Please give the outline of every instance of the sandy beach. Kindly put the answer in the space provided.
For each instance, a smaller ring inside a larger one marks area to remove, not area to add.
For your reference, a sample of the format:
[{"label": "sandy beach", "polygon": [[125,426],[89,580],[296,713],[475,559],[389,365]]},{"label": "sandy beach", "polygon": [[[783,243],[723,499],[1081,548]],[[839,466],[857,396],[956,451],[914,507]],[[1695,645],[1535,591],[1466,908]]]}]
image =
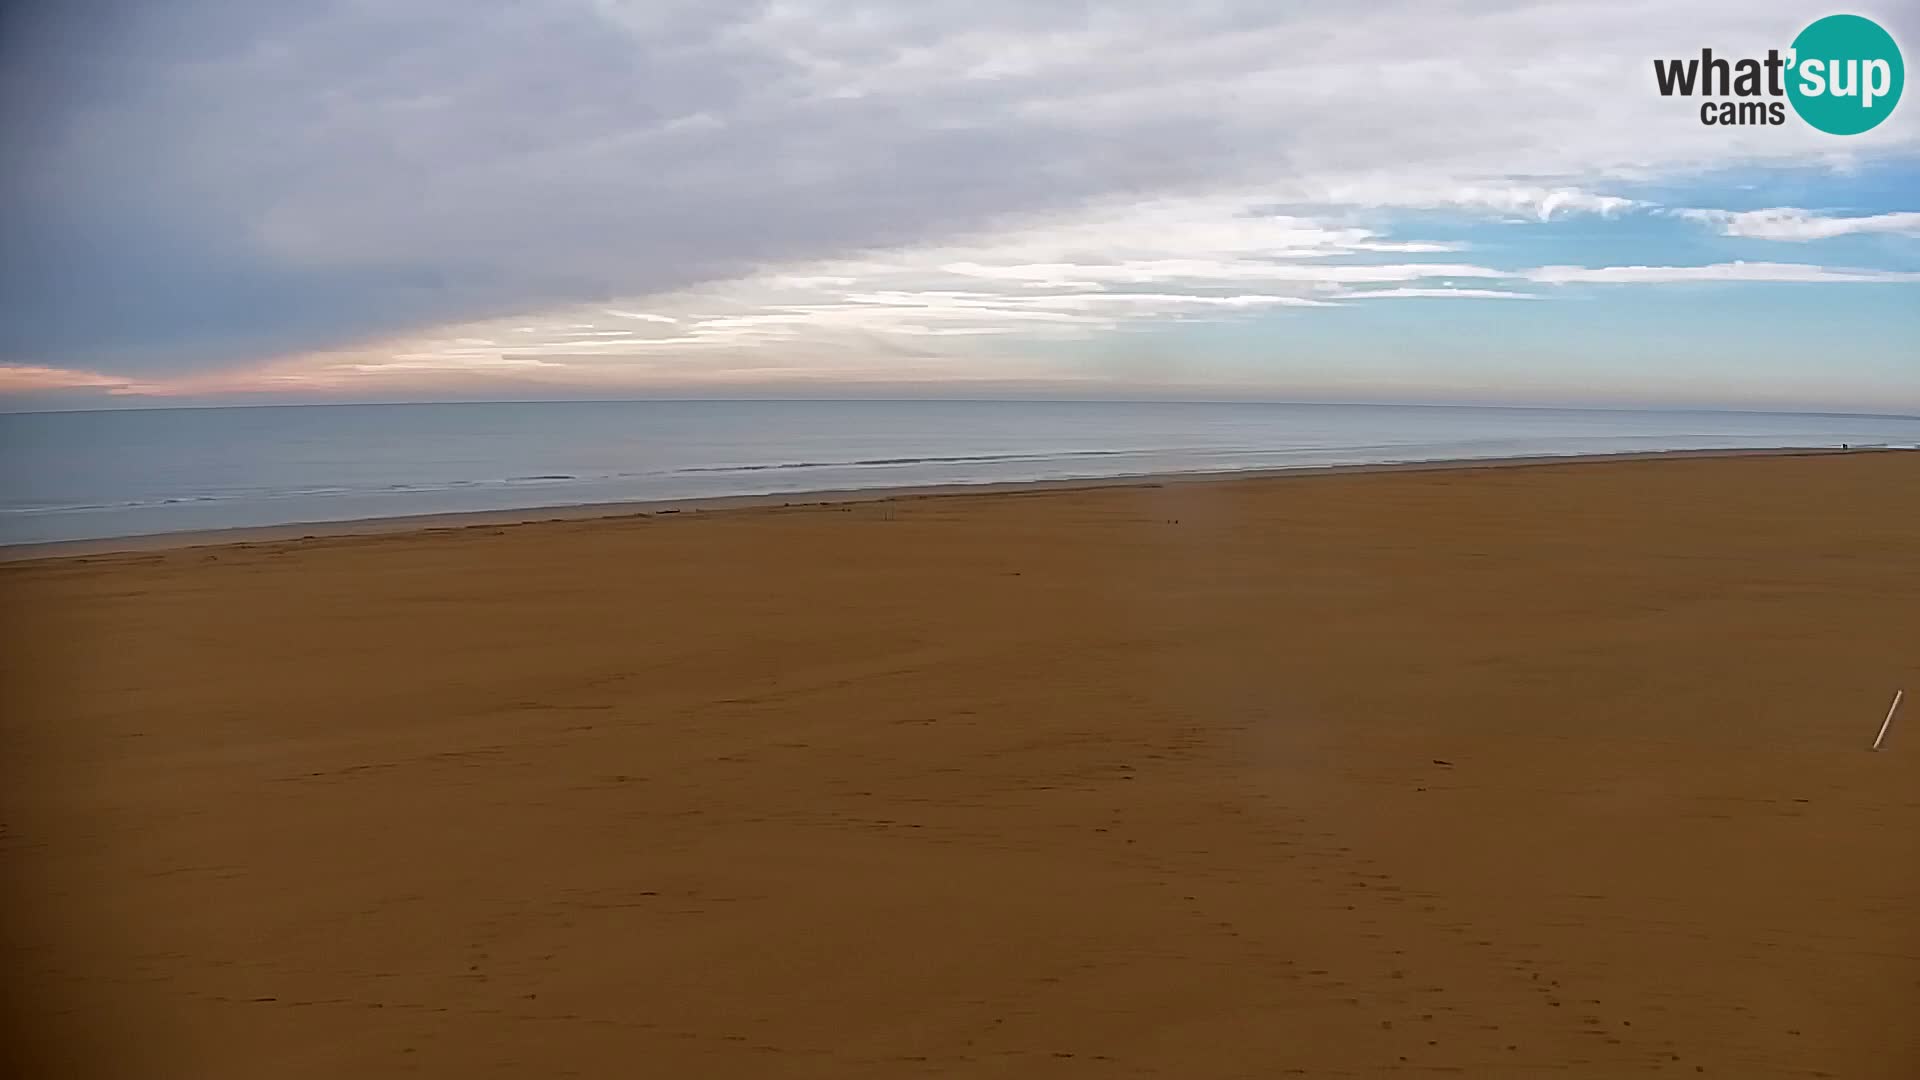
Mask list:
[{"label": "sandy beach", "polygon": [[[874,1077],[1670,1076],[1908,1078],[1920,1071],[1920,543],[1920,453],[1884,452],[1538,464],[946,494],[247,542],[13,562],[4,567],[9,1009],[34,1074],[164,1077]],[[1883,753],[1867,751],[1895,689],[1910,695]]]}]

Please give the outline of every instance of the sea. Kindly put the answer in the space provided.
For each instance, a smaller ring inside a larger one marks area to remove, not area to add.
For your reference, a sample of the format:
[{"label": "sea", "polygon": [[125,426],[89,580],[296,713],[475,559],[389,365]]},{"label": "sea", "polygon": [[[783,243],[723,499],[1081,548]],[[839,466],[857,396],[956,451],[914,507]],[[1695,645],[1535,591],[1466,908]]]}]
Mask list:
[{"label": "sea", "polygon": [[1426,461],[1741,448],[1920,445],[1920,417],[1697,411],[1643,411],[1332,404],[949,401],[748,401],[734,400],[274,406],[84,411],[0,414],[0,545],[384,517],[738,495]]}]

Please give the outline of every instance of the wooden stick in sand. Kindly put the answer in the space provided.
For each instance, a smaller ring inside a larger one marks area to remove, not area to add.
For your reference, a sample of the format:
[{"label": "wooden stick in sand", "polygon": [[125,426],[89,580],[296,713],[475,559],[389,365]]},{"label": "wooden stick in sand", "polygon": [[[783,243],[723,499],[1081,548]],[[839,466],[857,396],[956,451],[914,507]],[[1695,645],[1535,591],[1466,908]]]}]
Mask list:
[{"label": "wooden stick in sand", "polygon": [[1904,692],[1903,690],[1897,690],[1887,714],[1872,746],[1872,750],[1877,751],[1881,750],[1893,718],[1901,702]]}]

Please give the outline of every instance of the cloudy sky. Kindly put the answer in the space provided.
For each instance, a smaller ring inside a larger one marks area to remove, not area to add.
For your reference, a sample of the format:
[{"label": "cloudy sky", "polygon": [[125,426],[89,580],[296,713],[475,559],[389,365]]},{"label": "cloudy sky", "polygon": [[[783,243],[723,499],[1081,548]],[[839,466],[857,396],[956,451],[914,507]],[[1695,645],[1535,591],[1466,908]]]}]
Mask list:
[{"label": "cloudy sky", "polygon": [[[1709,405],[1920,412],[1920,102],[1862,136],[1824,136],[1788,113],[1785,126],[1705,127],[1696,101],[1658,96],[1653,58],[1764,54],[1831,9],[1776,2],[1169,3],[558,0],[513,3],[443,0],[182,0],[9,4],[0,18],[0,400],[10,404],[717,395],[1147,396]],[[1904,43],[1920,41],[1920,8],[1862,7]]]}]

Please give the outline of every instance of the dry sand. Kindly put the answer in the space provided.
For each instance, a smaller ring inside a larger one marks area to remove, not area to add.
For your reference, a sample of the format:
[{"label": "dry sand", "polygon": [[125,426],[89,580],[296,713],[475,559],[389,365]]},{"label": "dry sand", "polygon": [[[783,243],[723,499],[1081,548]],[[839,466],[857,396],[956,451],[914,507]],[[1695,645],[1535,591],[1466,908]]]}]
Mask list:
[{"label": "dry sand", "polygon": [[1587,463],[918,498],[249,544],[14,564],[0,569],[7,614],[7,956],[16,1026],[50,1075],[265,1077],[1551,1076],[1914,1077],[1920,1065],[1920,711],[1896,722],[1887,752],[1866,751],[1895,687],[1920,693],[1920,453]]}]

